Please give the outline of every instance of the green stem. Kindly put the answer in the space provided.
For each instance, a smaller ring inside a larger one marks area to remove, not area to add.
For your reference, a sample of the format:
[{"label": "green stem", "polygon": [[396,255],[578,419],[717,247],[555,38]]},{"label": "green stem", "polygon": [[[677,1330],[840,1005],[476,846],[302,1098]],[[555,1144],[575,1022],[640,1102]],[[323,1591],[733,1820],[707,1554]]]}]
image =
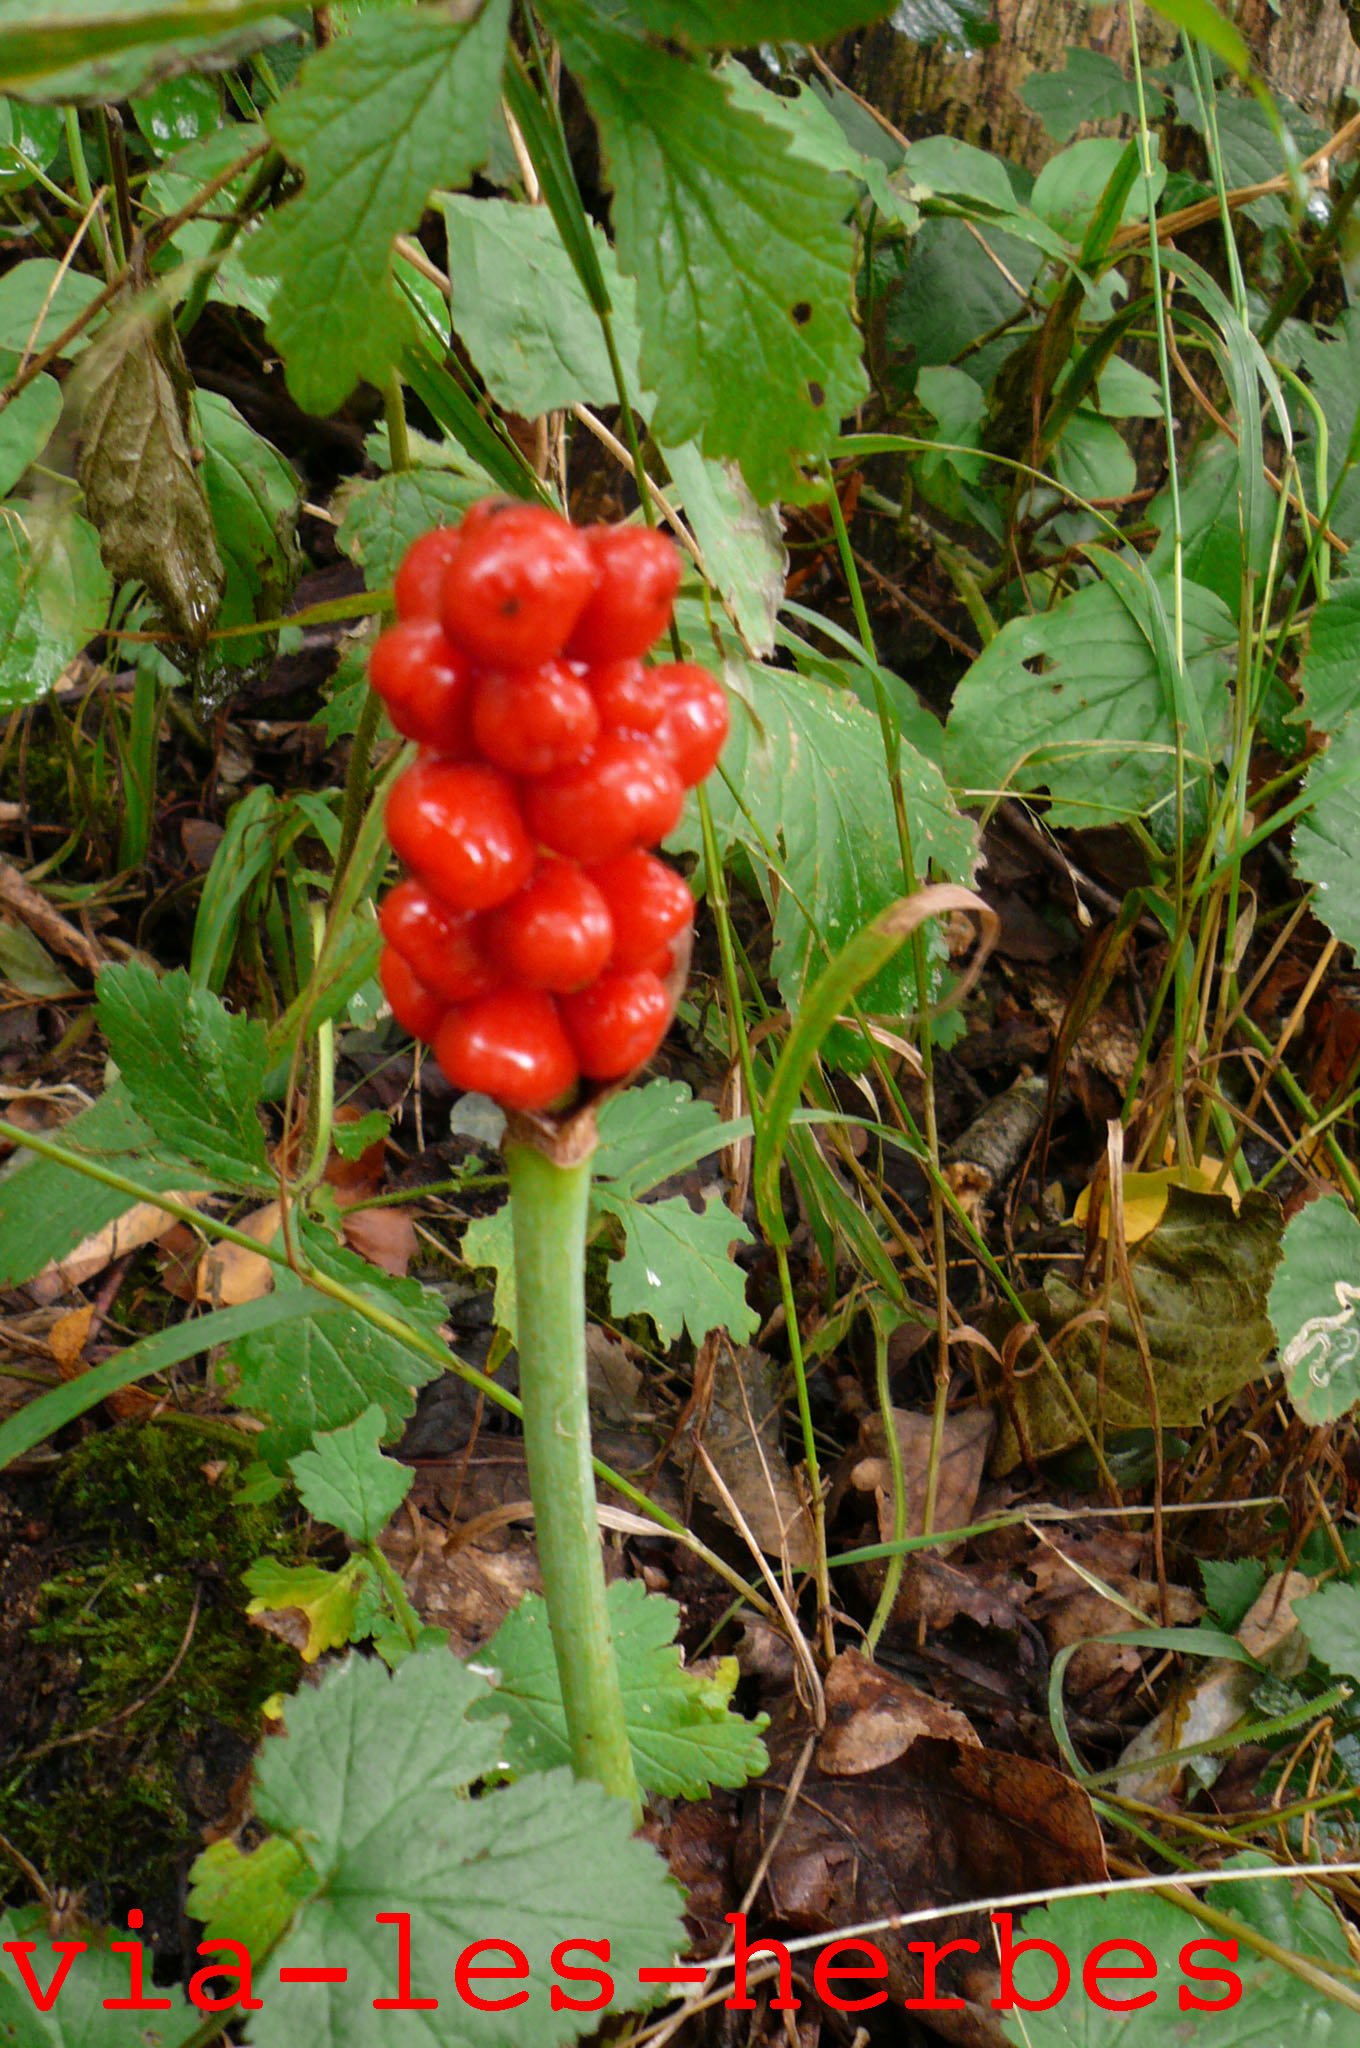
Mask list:
[{"label": "green stem", "polygon": [[585,1248],[590,1186],[590,1159],[562,1167],[531,1144],[508,1142],[504,1150],[511,1189],[523,1430],[540,1563],[574,1769],[629,1804],[636,1820],[641,1813],[608,1614],[591,1450],[585,1351]]}]

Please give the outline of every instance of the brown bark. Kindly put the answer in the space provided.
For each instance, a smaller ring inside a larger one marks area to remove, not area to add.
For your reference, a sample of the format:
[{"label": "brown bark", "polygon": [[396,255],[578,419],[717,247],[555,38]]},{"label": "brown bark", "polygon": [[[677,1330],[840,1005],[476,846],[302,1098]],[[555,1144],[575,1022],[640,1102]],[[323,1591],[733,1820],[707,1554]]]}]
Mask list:
[{"label": "brown bark", "polygon": [[[1089,6],[1082,0],[995,0],[993,15],[999,34],[996,44],[964,54],[941,46],[917,46],[883,22],[840,45],[837,68],[842,77],[912,139],[947,132],[1035,169],[1054,152],[1044,127],[1019,98],[1019,88],[1032,71],[1061,70],[1068,45],[1104,52],[1130,71],[1129,13],[1123,5]],[[1351,37],[1344,8],[1334,0],[1291,0],[1277,17],[1266,0],[1243,0],[1238,23],[1272,89],[1299,102],[1318,122],[1329,123],[1338,114],[1346,88],[1360,91],[1360,51]],[[1138,8],[1140,46],[1145,66],[1157,65],[1173,53],[1177,32],[1147,7]]]}]

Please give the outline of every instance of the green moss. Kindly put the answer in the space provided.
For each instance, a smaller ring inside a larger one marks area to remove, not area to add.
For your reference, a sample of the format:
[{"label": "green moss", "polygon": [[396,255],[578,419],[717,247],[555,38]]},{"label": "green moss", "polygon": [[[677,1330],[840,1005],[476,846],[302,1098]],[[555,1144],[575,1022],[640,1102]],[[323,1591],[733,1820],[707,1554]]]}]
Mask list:
[{"label": "green moss", "polygon": [[[54,1520],[70,1537],[59,1572],[45,1583],[26,1654],[31,1692],[51,1704],[30,1716],[30,1752],[57,1738],[98,1727],[105,1732],[37,1755],[0,1789],[0,1829],[53,1884],[79,1888],[103,1911],[175,1900],[183,1866],[202,1844],[202,1830],[224,1812],[232,1784],[259,1738],[262,1703],[275,1691],[292,1691],[299,1677],[296,1655],[247,1621],[241,1574],[264,1551],[289,1560],[303,1553],[302,1535],[288,1525],[288,1502],[239,1507],[232,1498],[250,1455],[186,1427],[147,1423],[104,1431],[69,1454],[56,1489]],[[26,1889],[0,1864],[0,1896],[26,1897]]]}]

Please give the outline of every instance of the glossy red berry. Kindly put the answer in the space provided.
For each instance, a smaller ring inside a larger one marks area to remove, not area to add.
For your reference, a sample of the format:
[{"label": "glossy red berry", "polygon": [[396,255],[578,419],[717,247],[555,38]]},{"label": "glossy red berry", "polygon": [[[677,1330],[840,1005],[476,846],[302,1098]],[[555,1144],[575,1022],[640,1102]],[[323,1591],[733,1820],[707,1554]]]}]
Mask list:
[{"label": "glossy red berry", "polygon": [[506,1108],[527,1111],[545,1109],[572,1088],[579,1076],[575,1058],[552,998],[540,990],[509,988],[449,1011],[436,1037],[435,1056],[446,1077],[458,1089],[487,1095]]},{"label": "glossy red berry", "polygon": [[618,1079],[644,1063],[656,1050],[664,1036],[670,1017],[670,1000],[660,978],[651,971],[623,972],[610,969],[584,990],[560,999],[561,1018],[584,1076],[601,1081]]},{"label": "glossy red berry", "polygon": [[374,644],[369,657],[369,680],[386,705],[394,726],[405,736],[446,754],[466,753],[469,744],[472,668],[466,657],[451,646],[436,618],[410,618],[385,631]]},{"label": "glossy red berry", "polygon": [[628,971],[655,967],[677,935],[691,923],[694,902],[686,882],[672,869],[643,849],[635,849],[591,867],[586,872],[608,906],[614,929],[614,947],[610,959],[611,967]]},{"label": "glossy red berry", "polygon": [[488,672],[480,677],[472,699],[472,732],[481,755],[509,774],[534,778],[578,762],[599,733],[600,716],[589,688],[562,662],[550,661],[537,668]]},{"label": "glossy red berry", "polygon": [[579,532],[545,507],[510,503],[491,513],[467,532],[444,574],[441,617],[451,640],[479,662],[498,667],[535,667],[559,655],[598,579],[590,550]]},{"label": "glossy red berry", "polygon": [[685,787],[693,787],[710,773],[720,756],[730,725],[725,691],[709,671],[688,662],[661,666],[651,671],[665,706],[654,734],[655,743],[673,763]]},{"label": "glossy red berry", "polygon": [[388,838],[402,861],[451,912],[490,909],[511,896],[528,878],[533,868],[534,848],[524,826],[513,784],[495,768],[427,756],[400,776],[389,795],[386,818]]},{"label": "glossy red berry", "polygon": [[567,649],[572,657],[593,662],[608,662],[644,654],[667,627],[680,578],[680,558],[674,545],[662,534],[642,526],[603,526],[584,528],[584,537],[598,572],[598,582],[574,628]]},{"label": "glossy red berry", "polygon": [[525,821],[534,838],[558,854],[584,861],[607,860],[633,846],[658,843],[674,828],[683,808],[683,789],[674,767],[648,739],[607,732],[580,764],[527,784],[523,796]]},{"label": "glossy red berry", "polygon": [[406,878],[391,890],[379,908],[379,924],[389,947],[401,955],[420,980],[447,1005],[464,1002],[491,992],[505,980],[505,975],[490,964],[476,944],[477,919],[468,913],[456,914],[446,909],[422,884]]},{"label": "glossy red berry", "polygon": [[646,733],[654,730],[665,709],[665,699],[653,680],[654,671],[648,670],[638,659],[630,658],[586,668],[582,677],[589,687],[603,726]]},{"label": "glossy red berry", "polygon": [[608,906],[600,890],[573,863],[551,859],[543,863],[525,888],[486,918],[486,947],[510,979],[561,994],[582,988],[598,975],[611,956],[615,933]]},{"label": "glossy red berry", "polygon": [[408,549],[396,573],[393,592],[395,608],[400,619],[439,619],[444,573],[461,543],[462,529],[458,527],[437,527],[417,538]]},{"label": "glossy red berry", "polygon": [[402,955],[389,946],[384,948],[379,961],[379,978],[388,1003],[396,1020],[410,1035],[427,1043],[433,1041],[446,1013],[448,1006],[420,981]]}]

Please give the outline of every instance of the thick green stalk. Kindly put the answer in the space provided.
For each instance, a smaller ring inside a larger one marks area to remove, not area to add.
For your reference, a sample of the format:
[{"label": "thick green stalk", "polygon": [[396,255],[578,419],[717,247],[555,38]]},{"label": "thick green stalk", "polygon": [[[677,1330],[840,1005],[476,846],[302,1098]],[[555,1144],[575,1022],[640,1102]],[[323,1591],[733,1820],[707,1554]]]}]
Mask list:
[{"label": "thick green stalk", "polygon": [[530,1143],[506,1143],[514,1239],[518,1346],[524,1438],[541,1570],[575,1773],[627,1802],[640,1819],[641,1803],[632,1761],[608,1613],[591,1450],[586,1368],[584,1274],[591,1161],[560,1166]]}]

